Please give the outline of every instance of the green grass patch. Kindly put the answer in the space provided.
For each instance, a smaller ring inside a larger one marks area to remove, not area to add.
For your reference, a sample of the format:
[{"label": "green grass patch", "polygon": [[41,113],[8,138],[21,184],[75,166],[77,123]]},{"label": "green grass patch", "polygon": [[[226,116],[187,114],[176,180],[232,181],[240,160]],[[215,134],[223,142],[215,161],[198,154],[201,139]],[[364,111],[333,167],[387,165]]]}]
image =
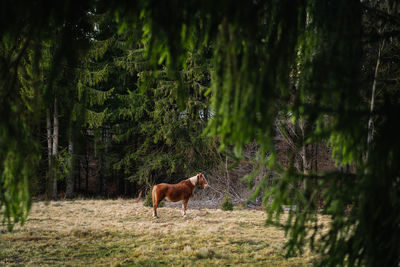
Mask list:
[{"label": "green grass patch", "polygon": [[265,214],[261,211],[243,210],[235,210],[229,213],[211,209],[194,210],[188,209],[188,218],[182,218],[179,209],[167,208],[159,208],[160,219],[152,219],[152,210],[132,201],[126,200],[112,200],[85,201],[81,200],[79,205],[66,202],[61,205],[34,203],[32,212],[25,226],[12,233],[2,231],[0,235],[0,265],[12,265],[22,266],[29,265],[61,265],[82,266],[93,265],[122,266],[216,266],[220,265],[267,266],[309,266],[314,258],[309,254],[285,259],[283,248],[285,240],[283,232],[271,227],[264,227]]}]

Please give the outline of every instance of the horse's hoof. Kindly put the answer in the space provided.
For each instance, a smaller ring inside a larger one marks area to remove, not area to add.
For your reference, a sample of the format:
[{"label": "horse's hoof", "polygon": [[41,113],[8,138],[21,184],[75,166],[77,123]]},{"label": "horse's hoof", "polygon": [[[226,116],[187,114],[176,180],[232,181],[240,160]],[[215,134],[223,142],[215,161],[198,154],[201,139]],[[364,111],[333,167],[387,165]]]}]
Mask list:
[{"label": "horse's hoof", "polygon": [[154,219],[158,219],[160,217],[156,216],[153,216]]}]

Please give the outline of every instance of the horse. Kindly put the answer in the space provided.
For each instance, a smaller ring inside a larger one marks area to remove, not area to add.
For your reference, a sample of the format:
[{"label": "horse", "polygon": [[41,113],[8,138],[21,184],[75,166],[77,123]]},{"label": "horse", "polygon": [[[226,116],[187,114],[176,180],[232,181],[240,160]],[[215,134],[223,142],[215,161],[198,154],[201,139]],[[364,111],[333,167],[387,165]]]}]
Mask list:
[{"label": "horse", "polygon": [[153,212],[153,217],[158,219],[157,212],[157,208],[159,204],[165,197],[168,201],[177,202],[182,200],[182,213],[183,217],[186,217],[186,207],[189,200],[193,195],[193,192],[196,186],[200,185],[203,189],[207,187],[208,184],[203,174],[201,172],[195,176],[191,177],[176,184],[171,184],[163,183],[155,185],[152,190]]}]

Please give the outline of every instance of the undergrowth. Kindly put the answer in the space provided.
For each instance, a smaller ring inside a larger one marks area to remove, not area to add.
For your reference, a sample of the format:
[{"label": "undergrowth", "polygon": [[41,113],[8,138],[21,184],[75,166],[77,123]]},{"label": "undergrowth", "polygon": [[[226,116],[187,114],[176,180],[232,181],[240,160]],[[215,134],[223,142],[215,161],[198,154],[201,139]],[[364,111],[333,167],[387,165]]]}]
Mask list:
[{"label": "undergrowth", "polygon": [[[150,193],[146,194],[143,204],[146,207],[153,207],[152,198],[152,194],[149,192]],[[165,206],[165,202],[163,201],[161,201],[158,206],[159,207],[163,207]]]},{"label": "undergrowth", "polygon": [[224,199],[221,204],[221,209],[224,211],[232,211],[233,209],[233,204],[231,198],[227,195],[225,195]]}]

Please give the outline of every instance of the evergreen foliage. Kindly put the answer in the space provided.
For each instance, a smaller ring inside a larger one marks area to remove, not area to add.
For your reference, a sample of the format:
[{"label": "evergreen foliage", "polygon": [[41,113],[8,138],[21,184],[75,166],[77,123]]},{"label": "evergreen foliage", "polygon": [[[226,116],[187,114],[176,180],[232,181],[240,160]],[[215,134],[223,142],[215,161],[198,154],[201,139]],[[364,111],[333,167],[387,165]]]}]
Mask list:
[{"label": "evergreen foliage", "polygon": [[221,209],[225,211],[232,211],[233,209],[233,204],[231,198],[226,194],[222,203],[221,204]]},{"label": "evergreen foliage", "polygon": [[[146,193],[145,199],[143,205],[147,207],[153,207],[152,198],[151,190],[150,193],[149,191],[147,195]],[[158,206],[159,207],[164,207],[165,205],[165,201],[161,201]]]},{"label": "evergreen foliage", "polygon": [[151,192],[150,192],[146,194],[145,199],[143,205],[147,207],[151,207],[153,206],[152,201],[152,196]]},{"label": "evergreen foliage", "polygon": [[[26,218],[30,206],[29,179],[35,176],[40,157],[39,142],[35,132],[43,118],[40,107],[43,102],[48,106],[55,99],[64,99],[67,108],[73,108],[79,131],[83,128],[93,131],[98,149],[110,149],[110,158],[104,160],[132,180],[149,184],[181,177],[199,168],[211,166],[215,156],[213,140],[201,135],[206,124],[208,136],[219,136],[222,150],[233,144],[235,148],[235,157],[239,158],[244,145],[255,140],[260,146],[258,161],[277,175],[277,184],[266,192],[271,201],[267,221],[285,228],[289,237],[288,254],[294,254],[306,244],[322,255],[320,265],[338,265],[395,266],[399,264],[400,165],[400,145],[396,126],[400,117],[399,86],[399,8],[398,1],[293,0],[271,1],[141,1],[110,3],[103,1],[68,1],[64,3],[5,1],[0,4],[0,10],[6,10],[0,20],[0,209],[9,227]],[[323,173],[308,168],[304,163],[301,169],[295,166],[295,154],[287,166],[277,162],[274,139],[278,128],[285,134],[290,124],[302,133],[294,142],[294,154],[310,144],[328,140],[337,163],[354,165],[354,173]],[[319,228],[316,212],[319,193],[323,195],[325,201],[322,212],[332,218],[331,228],[318,241]],[[296,205],[297,209],[291,211],[285,224],[280,224],[281,205]],[[75,67],[82,63],[76,79],[64,72],[64,65]],[[88,44],[91,39],[92,48],[83,62],[78,62],[79,54]],[[50,60],[46,57],[48,42],[52,48]],[[115,17],[119,28],[106,20]],[[107,10],[105,20],[101,20],[100,10]],[[48,63],[48,72],[39,71]]]},{"label": "evergreen foliage", "polygon": [[[208,49],[192,51],[187,63],[187,68],[179,73],[181,80],[175,80],[168,77],[168,70],[164,65],[154,71],[145,56],[144,43],[139,43],[132,49],[126,49],[121,56],[114,59],[119,71],[137,79],[130,87],[125,89],[125,93],[118,96],[116,100],[119,101],[115,110],[110,110],[113,122],[112,131],[115,135],[116,147],[122,147],[122,158],[120,149],[114,155],[115,161],[111,161],[116,170],[122,170],[129,180],[148,185],[163,182],[178,183],[178,177],[186,177],[199,169],[205,169],[212,168],[215,164],[217,153],[215,144],[202,134],[209,117],[209,99],[203,95],[208,88],[210,80],[208,69],[209,64]],[[175,93],[180,83],[186,90],[185,110],[179,109],[179,98]]]},{"label": "evergreen foliage", "polygon": [[[199,169],[213,168],[217,155],[215,142],[201,135],[210,117],[208,97],[203,96],[210,83],[209,67],[210,50],[206,48],[190,51],[186,69],[180,72],[181,80],[170,79],[166,66],[161,66],[154,71],[146,57],[145,42],[141,40],[141,30],[133,30],[120,35],[116,31],[116,25],[107,14],[98,14],[95,21],[97,32],[93,36],[90,49],[77,70],[77,101],[74,108],[73,120],[80,121],[82,131],[94,134],[96,158],[100,165],[100,172],[104,180],[113,175],[126,178],[132,182],[149,185],[161,182],[179,182],[178,177],[186,177]],[[175,93],[179,83],[185,87],[187,98],[184,111],[179,109],[178,97]],[[137,37],[133,44],[133,36]],[[127,36],[131,38],[128,43]]]},{"label": "evergreen foliage", "polygon": [[[222,0],[217,7],[203,3],[200,8],[191,8],[192,2],[182,5],[177,4],[167,10],[161,3],[152,2],[147,14],[151,30],[150,47],[151,55],[162,58],[167,54],[167,66],[184,65],[184,44],[192,42],[187,40],[186,30],[203,25],[211,25],[198,31],[203,38],[211,38],[216,41],[213,59],[212,89],[214,118],[209,124],[208,133],[221,137],[222,147],[234,143],[238,157],[244,144],[255,140],[261,145],[260,159],[277,173],[280,179],[277,185],[266,193],[272,200],[269,210],[269,222],[280,225],[281,204],[295,205],[300,208],[290,212],[289,218],[283,226],[289,235],[288,254],[294,253],[305,244],[325,255],[322,259],[321,265],[393,265],[399,262],[396,240],[400,240],[395,229],[398,216],[398,179],[397,152],[393,151],[394,133],[388,130],[399,105],[392,102],[395,98],[387,97],[379,110],[380,128],[374,130],[380,135],[374,137],[373,145],[367,143],[367,123],[371,113],[367,104],[359,100],[370,94],[370,87],[362,86],[362,17],[370,8],[380,14],[386,25],[395,23],[386,10],[382,16],[380,6],[373,6],[376,2],[342,1],[301,1],[257,2],[241,3],[240,12],[234,13],[236,2]],[[274,149],[275,123],[277,117],[290,115],[291,122],[304,124],[304,138],[299,139],[298,148],[328,138],[333,148],[333,155],[339,161],[357,166],[356,174],[344,174],[337,172],[327,174],[296,169],[293,165],[281,166],[275,162],[276,154]],[[330,231],[316,244],[316,237],[319,229],[315,214],[318,192],[322,192],[326,200],[323,213],[331,216],[333,222]],[[396,2],[387,1],[388,9],[398,12]],[[387,230],[372,230],[383,221]],[[381,138],[392,141],[389,149]],[[164,22],[172,18],[174,28]],[[310,235],[305,229],[311,229]],[[348,206],[351,212],[346,212]]]}]

